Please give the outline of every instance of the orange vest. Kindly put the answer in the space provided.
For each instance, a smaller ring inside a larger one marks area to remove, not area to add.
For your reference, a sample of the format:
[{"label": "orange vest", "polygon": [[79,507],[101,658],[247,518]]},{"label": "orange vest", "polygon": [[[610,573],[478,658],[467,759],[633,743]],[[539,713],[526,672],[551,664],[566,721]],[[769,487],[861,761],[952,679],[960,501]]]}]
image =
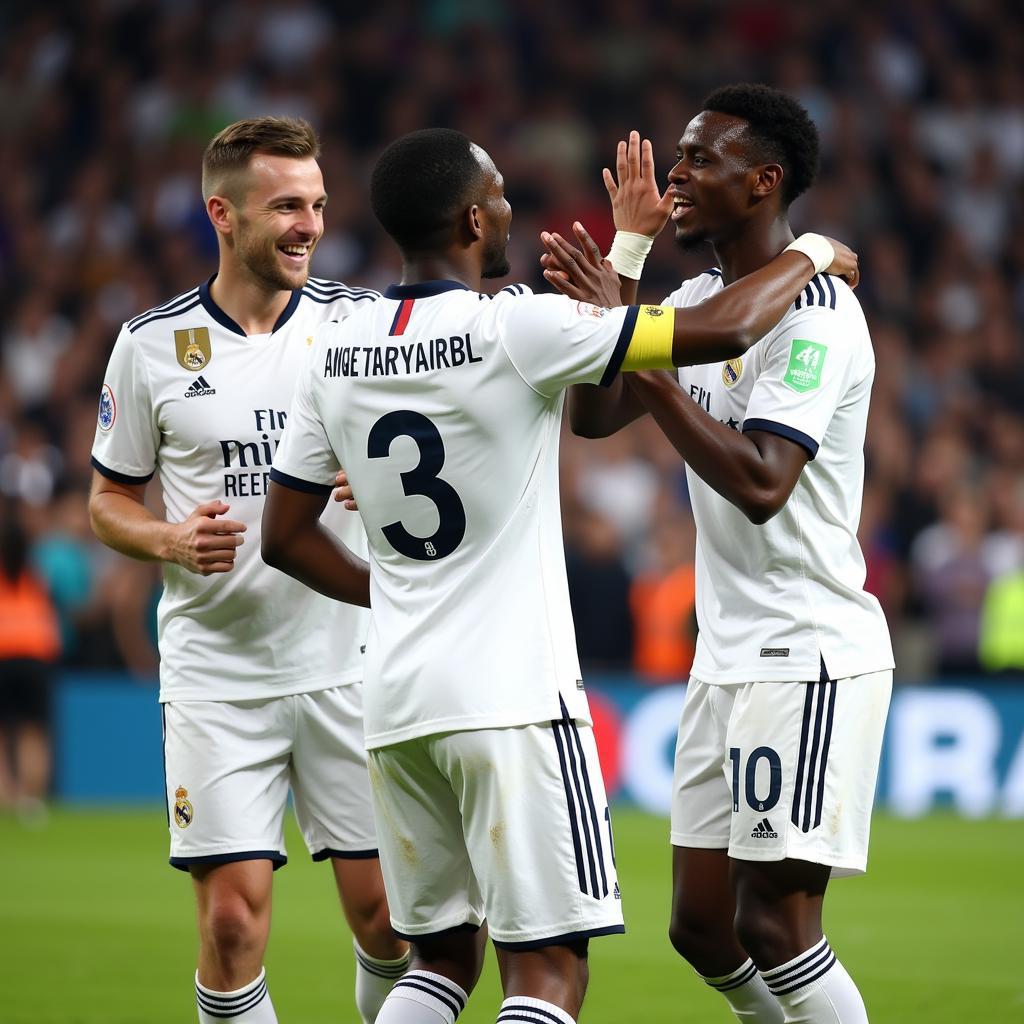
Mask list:
[{"label": "orange vest", "polygon": [[51,601],[46,591],[32,575],[25,573],[13,582],[0,570],[0,659],[8,660],[22,658],[53,662],[60,653],[60,637],[58,621]]},{"label": "orange vest", "polygon": [[692,665],[696,645],[691,634],[695,597],[695,573],[692,565],[681,565],[665,576],[650,575],[638,577],[631,588],[630,601],[634,622],[634,667],[637,672],[659,681],[685,681]]}]

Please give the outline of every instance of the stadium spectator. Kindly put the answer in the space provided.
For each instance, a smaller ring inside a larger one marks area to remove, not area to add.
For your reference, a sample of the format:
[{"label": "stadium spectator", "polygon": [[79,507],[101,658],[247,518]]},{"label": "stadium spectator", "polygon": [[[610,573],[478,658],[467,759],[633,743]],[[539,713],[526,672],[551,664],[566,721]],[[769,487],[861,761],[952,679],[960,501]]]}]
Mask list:
[{"label": "stadium spectator", "polygon": [[10,500],[0,502],[0,808],[12,807],[32,821],[45,812],[44,801],[49,788],[51,765],[50,736],[50,695],[52,667],[60,652],[60,632],[53,604],[43,584],[31,567],[29,540],[20,520],[21,510]]},{"label": "stadium spectator", "polygon": [[630,590],[630,606],[636,638],[633,655],[633,668],[642,679],[651,682],[682,682],[687,679],[694,655],[697,629],[695,605],[694,524],[688,512],[664,515],[654,523],[649,542],[648,565],[637,574]]},{"label": "stadium spectator", "polygon": [[565,547],[567,576],[581,666],[584,670],[609,671],[624,671],[629,667],[634,649],[634,626],[629,613],[630,576],[623,555],[622,539],[615,523],[601,512],[576,502],[567,508],[563,517],[566,525]]},{"label": "stadium spectator", "polygon": [[978,658],[986,671],[994,674],[1024,676],[1024,571],[1016,570],[996,579],[988,589],[982,602]]},{"label": "stadium spectator", "polygon": [[960,486],[942,499],[939,521],[926,528],[915,540],[911,553],[911,573],[916,593],[928,619],[931,633],[935,637],[936,671],[943,676],[971,676],[980,670],[978,656],[981,601],[998,569],[987,551],[989,539],[985,530],[989,510],[972,487]]}]

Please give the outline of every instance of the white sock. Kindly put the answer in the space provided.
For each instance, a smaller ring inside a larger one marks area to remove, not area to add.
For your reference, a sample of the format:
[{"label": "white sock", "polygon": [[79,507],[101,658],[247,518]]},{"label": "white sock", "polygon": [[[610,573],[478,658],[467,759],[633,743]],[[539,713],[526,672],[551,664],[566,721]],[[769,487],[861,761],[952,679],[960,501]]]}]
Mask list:
[{"label": "white sock", "polygon": [[868,1024],[868,1019],[862,998],[856,986],[829,946],[825,937],[820,942],[804,953],[785,964],[761,974],[769,990],[777,998],[785,1013],[784,1021],[788,1024]]},{"label": "white sock", "polygon": [[738,1020],[760,1024],[784,1024],[784,1015],[781,1005],[769,990],[764,980],[759,974],[752,960],[748,958],[742,966],[730,974],[719,977],[702,977],[703,981],[723,995]]},{"label": "white sock", "polygon": [[453,1024],[464,1008],[468,997],[465,991],[453,981],[441,975],[423,970],[414,970],[406,973],[396,982],[387,996],[376,1018],[376,1024],[438,1024],[439,1020],[445,1024]]},{"label": "white sock", "polygon": [[374,1024],[382,1006],[395,981],[406,973],[410,958],[408,951],[398,960],[383,960],[368,955],[354,939],[353,944],[356,963],[355,1002],[363,1024]]},{"label": "white sock", "polygon": [[232,1021],[238,1024],[277,1024],[277,1018],[267,987],[264,967],[257,978],[242,988],[229,992],[221,992],[209,989],[199,983],[197,970],[195,982],[199,1024],[227,1024]]},{"label": "white sock", "polygon": [[497,1019],[498,1024],[509,1024],[525,1022],[529,1024],[576,1024],[575,1019],[564,1010],[554,1004],[535,998],[523,996],[514,996],[505,999],[500,1008]]}]

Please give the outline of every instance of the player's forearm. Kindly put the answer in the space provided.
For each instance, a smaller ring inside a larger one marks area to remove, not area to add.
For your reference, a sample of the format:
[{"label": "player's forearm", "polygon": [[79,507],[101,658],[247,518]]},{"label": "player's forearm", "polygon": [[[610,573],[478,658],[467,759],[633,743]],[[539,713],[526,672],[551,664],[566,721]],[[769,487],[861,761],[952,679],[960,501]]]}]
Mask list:
[{"label": "player's forearm", "polygon": [[568,389],[568,402],[570,425],[574,433],[582,437],[597,438],[610,436],[645,413],[645,408],[631,391],[624,384],[622,376],[616,376],[608,388],[590,384],[577,384]]},{"label": "player's forearm", "polygon": [[317,592],[339,601],[369,608],[369,568],[367,563],[352,553],[319,521],[329,495],[297,490],[272,480],[264,507],[261,531],[261,553],[265,563],[291,576]]},{"label": "player's forearm", "polygon": [[318,522],[284,537],[268,529],[265,518],[262,545],[263,560],[269,565],[291,576],[308,587],[334,600],[369,608],[369,564],[351,552],[328,529]]},{"label": "player's forearm", "polygon": [[778,511],[785,499],[779,500],[779,480],[750,437],[714,419],[680,388],[674,374],[662,371],[629,374],[628,384],[693,472],[755,523],[763,523]]},{"label": "player's forearm", "polygon": [[635,304],[637,299],[639,280],[619,275],[621,304],[627,306]]},{"label": "player's forearm", "polygon": [[743,354],[781,320],[816,271],[809,258],[801,252],[786,251],[761,268],[745,276],[699,304],[676,312],[673,335],[673,363],[678,366],[723,361]]},{"label": "player's forearm", "polygon": [[110,491],[96,491],[90,496],[89,507],[90,520],[93,532],[100,541],[109,547],[127,556],[145,561],[168,560],[172,546],[173,526],[165,521],[157,518],[141,503],[126,495]]}]

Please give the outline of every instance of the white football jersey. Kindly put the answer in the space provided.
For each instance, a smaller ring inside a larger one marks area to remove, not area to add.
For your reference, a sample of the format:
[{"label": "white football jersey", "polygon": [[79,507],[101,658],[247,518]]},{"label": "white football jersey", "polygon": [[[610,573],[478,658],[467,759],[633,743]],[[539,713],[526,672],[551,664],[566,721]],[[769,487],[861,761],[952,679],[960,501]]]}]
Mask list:
[{"label": "white football jersey", "polygon": [[[158,471],[169,522],[183,522],[199,504],[220,498],[231,507],[224,517],[246,523],[247,529],[232,571],[203,577],[169,562],[164,565],[164,590],[158,611],[161,701],[260,699],[315,690],[359,680],[368,612],[335,603],[263,563],[260,553],[261,518],[271,463],[290,409],[293,390],[317,325],[375,303],[379,293],[312,278],[295,293],[271,333],[248,336],[212,301],[208,282],[124,324],[112,351],[103,388],[92,461],[99,473],[121,483],[144,484]],[[359,518],[331,501],[323,518],[356,553],[365,554],[365,540]]]},{"label": "white football jersey", "polygon": [[[697,530],[696,560],[698,640],[691,676],[708,683],[837,679],[893,668],[893,657],[887,625],[877,599],[864,591],[865,565],[857,539],[864,475],[863,447],[875,362],[866,322],[854,294],[839,277],[817,275],[779,323],[739,359],[678,369],[680,386],[712,416],[733,429],[770,431],[805,447],[810,456],[787,503],[775,517],[759,527],[687,467],[687,477]],[[685,282],[663,304],[692,307],[723,288],[720,271],[714,270]]]},{"label": "white football jersey", "polygon": [[576,382],[609,382],[620,366],[637,317],[637,307],[606,310],[554,295],[533,296],[521,285],[509,286],[492,298],[450,281],[391,287],[380,301],[318,332],[271,475],[284,486],[328,488],[340,464],[349,476],[369,538],[372,614],[366,653],[365,729],[368,748],[447,731],[513,726],[561,718],[563,705],[574,719],[590,722],[582,686],[566,580],[558,488],[558,440],[565,387]]}]

